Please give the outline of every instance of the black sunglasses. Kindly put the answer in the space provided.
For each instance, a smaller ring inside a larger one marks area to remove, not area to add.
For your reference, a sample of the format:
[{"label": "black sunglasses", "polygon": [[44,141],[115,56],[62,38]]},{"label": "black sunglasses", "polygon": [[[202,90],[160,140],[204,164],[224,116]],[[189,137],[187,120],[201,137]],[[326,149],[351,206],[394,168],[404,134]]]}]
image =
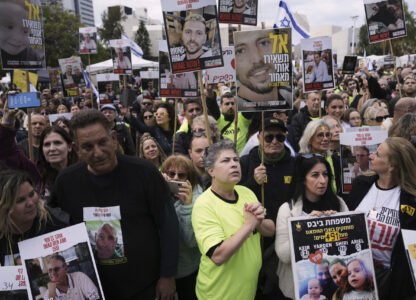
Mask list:
[{"label": "black sunglasses", "polygon": [[145,106],[150,106],[154,104],[151,102],[143,102],[142,104]]},{"label": "black sunglasses", "polygon": [[378,116],[375,118],[370,119],[377,122],[381,122],[386,119],[389,118],[389,115],[384,115],[386,116]]},{"label": "black sunglasses", "polygon": [[154,116],[153,115],[149,115],[147,116],[143,116],[143,119],[148,120],[152,119]]},{"label": "black sunglasses", "polygon": [[169,176],[167,177],[173,178],[177,175],[179,180],[185,180],[187,176],[187,174],[183,172],[168,171],[165,173]]},{"label": "black sunglasses", "polygon": [[305,158],[309,159],[315,157],[320,157],[325,158],[325,155],[318,153],[308,153],[304,154],[301,154],[302,157]]},{"label": "black sunglasses", "polygon": [[207,137],[206,133],[204,132],[193,132],[193,136],[196,137],[203,137],[201,136]]},{"label": "black sunglasses", "polygon": [[278,142],[284,142],[286,138],[285,135],[281,134],[277,134],[273,135],[274,134],[267,134],[269,135],[265,135],[264,138],[265,142],[270,143],[274,140],[275,137]]}]

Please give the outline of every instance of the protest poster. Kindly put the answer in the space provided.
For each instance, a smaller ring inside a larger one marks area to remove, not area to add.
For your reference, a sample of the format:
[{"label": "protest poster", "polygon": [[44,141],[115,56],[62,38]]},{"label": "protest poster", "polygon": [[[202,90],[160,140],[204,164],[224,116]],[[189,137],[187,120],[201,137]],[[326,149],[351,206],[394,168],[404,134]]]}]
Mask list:
[{"label": "protest poster", "polygon": [[24,270],[22,266],[4,266],[0,268],[0,299],[5,300],[24,300],[28,299],[27,289],[26,284],[26,278],[24,274],[23,275]]},{"label": "protest poster", "polygon": [[238,105],[238,111],[264,111],[280,109],[292,109],[292,60],[291,55],[292,51],[291,28],[283,28],[281,29],[270,29],[250,31],[244,31],[234,32],[235,65],[236,70]]},{"label": "protest poster", "polygon": [[0,32],[0,52],[2,63],[3,70],[20,69],[30,70],[35,69],[44,69],[46,65],[45,62],[45,46],[43,34],[43,18],[40,0],[20,0],[16,1],[0,1],[0,27],[2,28]]},{"label": "protest poster", "polygon": [[219,27],[217,19],[217,13],[216,0],[199,0],[190,2],[181,0],[161,0],[164,21],[172,73],[179,73],[219,67],[223,66],[222,54]]},{"label": "protest poster", "polygon": [[219,23],[227,23],[249,25],[257,25],[257,21],[258,1],[256,0],[219,0]]},{"label": "protest poster", "polygon": [[61,78],[62,73],[60,69],[48,69],[48,73],[50,82],[51,88],[57,90],[62,90],[63,87],[62,82],[62,76]]},{"label": "protest poster", "polygon": [[337,54],[337,50],[333,49],[332,53],[333,61],[334,70],[337,70],[338,68],[338,61],[337,63],[338,58]]},{"label": "protest poster", "polygon": [[342,72],[344,74],[354,74],[357,61],[357,56],[345,56],[344,59],[343,63]]},{"label": "protest poster", "polygon": [[102,74],[97,74],[96,80],[97,78],[97,80],[100,104],[110,104],[112,103],[119,98],[120,92],[119,74],[109,73],[106,73]]},{"label": "protest poster", "polygon": [[362,173],[371,171],[371,166],[369,156],[376,151],[378,146],[387,138],[387,131],[383,130],[379,127],[373,126],[375,127],[368,126],[370,127],[358,127],[350,128],[345,132],[340,134],[342,178],[342,192],[347,194],[351,191],[352,185],[356,177]]},{"label": "protest poster", "polygon": [[394,69],[394,58],[390,55],[386,55],[383,59],[383,65],[384,69]]},{"label": "protest poster", "polygon": [[85,80],[82,71],[82,64],[80,56],[74,56],[69,58],[58,59],[61,71],[63,75],[62,76],[64,87],[69,97],[70,96],[78,96],[78,88],[85,87]]},{"label": "protest poster", "polygon": [[197,97],[198,93],[198,77],[197,72],[190,72],[173,74],[171,70],[171,65],[170,65],[168,49],[166,40],[159,40],[159,88],[161,97]]},{"label": "protest poster", "polygon": [[48,116],[50,125],[56,125],[55,123],[57,119],[63,117],[68,120],[71,120],[72,116],[72,113],[70,112],[66,113],[54,114],[49,114]]},{"label": "protest poster", "polygon": [[20,93],[13,95],[9,94],[8,97],[8,107],[12,109],[17,108],[39,107],[41,103],[40,98],[40,93],[35,92],[31,92],[29,93]]},{"label": "protest poster", "polygon": [[402,0],[364,0],[364,5],[366,17],[367,28],[369,36],[369,42],[374,43],[386,40],[402,37],[407,35],[403,4]]},{"label": "protest poster", "polygon": [[[319,218],[306,216],[290,218],[288,221],[291,252],[291,259],[296,299],[339,299],[374,300],[378,299],[375,274],[367,227],[367,220],[364,213],[358,212],[347,212]],[[336,298],[332,298],[336,294]]]},{"label": "protest poster", "polygon": [[332,39],[329,37],[315,37],[317,38],[303,39],[301,41],[301,51],[303,67],[302,69],[304,81],[303,82],[303,90],[305,93],[315,91],[333,89],[335,88],[332,60]]},{"label": "protest poster", "polygon": [[[407,256],[408,261],[412,275],[412,279],[415,287],[416,289],[416,279],[415,275],[416,269],[416,230],[411,230],[403,229],[401,230],[405,249]],[[401,207],[400,208],[402,212],[406,212],[407,213],[411,216],[413,216],[415,212],[415,208],[407,205],[401,205]]]},{"label": "protest poster", "polygon": [[[13,80],[13,82],[16,86],[19,89],[23,92],[30,92],[30,90],[27,90],[27,88],[26,71],[18,70],[13,70],[12,76]],[[35,87],[37,86],[38,79],[38,75],[35,73],[29,72],[29,80],[31,84]]]},{"label": "protest poster", "polygon": [[111,53],[112,55],[114,73],[119,74],[132,74],[131,51],[130,45],[128,40],[124,39],[117,39],[115,40],[110,40]]},{"label": "protest poster", "polygon": [[[49,299],[58,296],[64,297],[70,299],[75,299],[77,293],[79,299],[80,293],[86,299],[104,299],[102,288],[93,256],[88,234],[84,222],[76,225],[48,233],[34,238],[28,239],[18,243],[19,249],[23,264],[29,298],[34,300],[38,298]],[[49,291],[49,286],[64,286],[70,283],[73,288],[67,290],[74,294],[64,294],[56,288]]]},{"label": "protest poster", "polygon": [[79,49],[80,54],[96,54],[97,52],[97,28],[95,27],[81,27],[83,28],[79,28],[79,39],[80,51]]},{"label": "protest poster", "polygon": [[222,82],[235,82],[236,80],[235,60],[234,47],[223,47],[223,54],[224,66],[219,68],[210,69],[206,71],[208,83],[210,84],[214,84]]}]

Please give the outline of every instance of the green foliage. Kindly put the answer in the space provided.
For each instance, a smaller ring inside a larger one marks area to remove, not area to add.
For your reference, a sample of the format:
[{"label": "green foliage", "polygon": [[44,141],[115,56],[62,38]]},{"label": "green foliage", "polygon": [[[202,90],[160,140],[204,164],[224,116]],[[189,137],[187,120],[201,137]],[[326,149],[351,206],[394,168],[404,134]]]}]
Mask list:
[{"label": "green foliage", "polygon": [[124,21],[127,17],[123,12],[121,6],[114,6],[108,8],[108,10],[103,12],[102,16],[102,20],[103,26],[97,29],[97,30],[100,37],[106,46],[108,46],[109,41],[113,39],[120,39],[123,32],[123,27],[120,21]]},{"label": "green foliage", "polygon": [[143,51],[143,58],[146,59],[150,59],[151,57],[150,51],[151,43],[149,36],[149,34],[146,28],[144,21],[140,21],[138,30],[137,31],[135,35],[135,42],[140,46]]},{"label": "green foliage", "polygon": [[[400,56],[408,54],[412,54],[416,52],[416,17],[415,12],[409,11],[406,3],[404,1],[404,10],[406,23],[407,35],[408,36],[392,40],[391,41],[393,47],[393,51],[395,56]],[[379,55],[388,54],[390,51],[389,45],[389,41],[387,41],[371,44],[369,43],[367,27],[368,26],[364,25],[360,28],[359,36],[359,40],[357,48],[357,54],[362,56],[365,48],[367,55]]]}]

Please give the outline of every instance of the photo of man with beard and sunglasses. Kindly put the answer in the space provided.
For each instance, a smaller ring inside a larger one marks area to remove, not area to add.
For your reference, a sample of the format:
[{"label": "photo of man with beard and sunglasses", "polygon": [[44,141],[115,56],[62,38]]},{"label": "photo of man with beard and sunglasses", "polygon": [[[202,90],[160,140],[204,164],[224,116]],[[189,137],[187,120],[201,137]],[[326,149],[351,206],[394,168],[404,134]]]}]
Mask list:
[{"label": "photo of man with beard and sunglasses", "polygon": [[234,32],[234,40],[237,84],[238,106],[238,111],[257,111],[281,109],[292,109],[292,74],[291,51],[291,34],[290,29],[268,29],[264,30]]}]

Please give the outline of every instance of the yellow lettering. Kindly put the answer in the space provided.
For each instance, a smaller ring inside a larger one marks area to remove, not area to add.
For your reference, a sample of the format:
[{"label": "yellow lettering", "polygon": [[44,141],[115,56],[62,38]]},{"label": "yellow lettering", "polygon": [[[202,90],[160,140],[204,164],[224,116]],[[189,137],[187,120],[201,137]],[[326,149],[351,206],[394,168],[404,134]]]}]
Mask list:
[{"label": "yellow lettering", "polygon": [[287,46],[288,40],[288,36],[286,33],[284,36],[281,34],[279,35],[278,36],[280,41],[279,46],[279,53],[287,53],[289,52]]}]

